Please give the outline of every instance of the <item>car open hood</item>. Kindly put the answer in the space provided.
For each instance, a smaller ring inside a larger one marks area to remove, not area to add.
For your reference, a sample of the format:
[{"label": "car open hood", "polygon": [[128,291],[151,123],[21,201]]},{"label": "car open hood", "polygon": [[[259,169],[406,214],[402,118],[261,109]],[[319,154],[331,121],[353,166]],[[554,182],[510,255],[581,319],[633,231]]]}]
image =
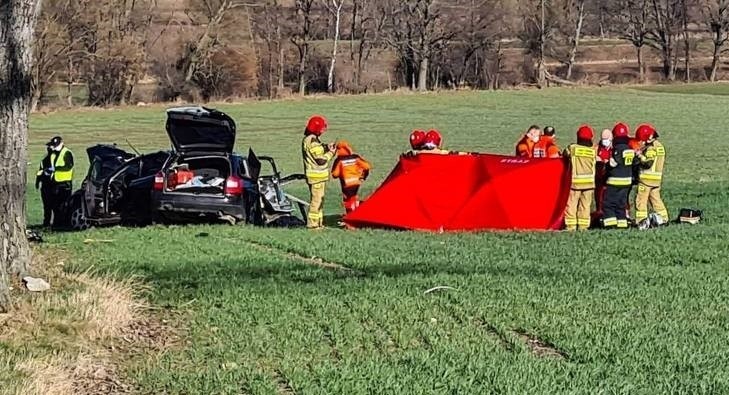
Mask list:
[{"label": "car open hood", "polygon": [[224,113],[216,110],[203,107],[181,107],[167,109],[167,118],[166,129],[175,150],[180,153],[193,152],[205,152],[232,153],[234,147],[236,132],[236,126],[234,120]]}]

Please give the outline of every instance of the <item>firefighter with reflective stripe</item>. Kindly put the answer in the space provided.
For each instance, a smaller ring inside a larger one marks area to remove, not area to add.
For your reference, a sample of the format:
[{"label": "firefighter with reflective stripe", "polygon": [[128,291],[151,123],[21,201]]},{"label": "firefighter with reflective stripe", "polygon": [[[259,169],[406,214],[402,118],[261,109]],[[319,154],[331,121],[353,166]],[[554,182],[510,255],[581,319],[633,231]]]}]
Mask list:
[{"label": "firefighter with reflective stripe", "polygon": [[533,148],[533,158],[558,158],[561,156],[560,149],[556,143],[555,127],[549,126],[544,128],[543,134]]},{"label": "firefighter with reflective stripe", "polygon": [[611,156],[607,165],[607,174],[605,198],[603,212],[603,226],[607,228],[628,228],[628,221],[625,206],[632,183],[632,170],[635,157],[635,151],[628,146],[629,137],[628,126],[622,123],[618,123],[613,129],[613,148]]},{"label": "firefighter with reflective stripe", "polygon": [[339,179],[343,196],[343,202],[346,214],[348,214],[356,209],[359,205],[358,191],[363,181],[368,178],[371,167],[370,163],[359,155],[355,153],[347,141],[341,141],[337,143],[337,151],[333,166],[332,177]]},{"label": "firefighter with reflective stripe", "polygon": [[327,182],[330,176],[330,166],[334,156],[334,144],[323,144],[319,138],[326,130],[328,126],[325,118],[318,115],[313,115],[308,121],[305,131],[305,136],[302,142],[302,153],[305,173],[311,196],[310,204],[307,219],[307,228],[312,229],[319,229],[323,228],[323,204]]},{"label": "firefighter with reflective stripe", "polygon": [[660,193],[666,156],[665,148],[662,143],[657,140],[659,136],[655,128],[647,123],[639,126],[636,132],[636,137],[643,146],[638,156],[640,170],[639,177],[638,190],[635,203],[636,209],[636,222],[640,223],[648,218],[648,205],[649,203],[655,213],[661,216],[664,221],[668,221],[668,211],[661,197]]},{"label": "firefighter with reflective stripe", "polygon": [[541,129],[536,125],[532,125],[516,145],[515,152],[516,157],[528,158],[532,158],[534,155],[534,146],[538,143],[541,136]]},{"label": "firefighter with reflective stripe", "polygon": [[72,185],[74,161],[72,152],[66,147],[61,137],[57,136],[51,139],[47,144],[47,154],[42,160],[36,175],[36,189],[40,186],[41,192],[41,196],[44,208],[44,215],[43,226],[49,227],[54,225],[58,220],[61,208],[71,195],[72,191]]},{"label": "firefighter with reflective stripe", "polygon": [[592,128],[587,125],[582,125],[577,132],[577,143],[569,145],[564,152],[564,157],[569,158],[571,166],[571,188],[565,212],[565,223],[567,231],[584,230],[590,229],[590,211],[593,199],[595,186],[596,158],[596,151],[593,147],[592,141],[594,133]]}]

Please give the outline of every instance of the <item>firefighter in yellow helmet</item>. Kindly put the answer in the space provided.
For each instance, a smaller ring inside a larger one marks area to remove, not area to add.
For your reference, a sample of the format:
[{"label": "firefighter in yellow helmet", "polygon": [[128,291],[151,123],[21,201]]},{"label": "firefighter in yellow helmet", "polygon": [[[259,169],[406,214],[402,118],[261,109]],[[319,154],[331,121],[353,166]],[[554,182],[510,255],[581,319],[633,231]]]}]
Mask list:
[{"label": "firefighter in yellow helmet", "polygon": [[582,125],[577,132],[577,143],[571,144],[565,149],[563,156],[570,159],[572,179],[570,192],[565,212],[565,223],[567,231],[586,230],[590,227],[591,219],[590,212],[595,190],[596,160],[597,155],[592,142],[594,131],[589,125]]},{"label": "firefighter in yellow helmet", "polygon": [[323,144],[319,138],[326,130],[328,126],[325,118],[321,116],[316,115],[309,118],[305,131],[305,136],[302,143],[302,153],[305,173],[309,187],[311,196],[310,204],[307,219],[307,228],[312,229],[319,229],[323,228],[323,205],[327,181],[330,179],[330,166],[335,154],[335,144]]},{"label": "firefighter in yellow helmet", "polygon": [[664,222],[668,221],[668,211],[661,197],[660,193],[666,156],[666,152],[662,143],[657,140],[658,134],[655,128],[652,125],[644,124],[639,126],[636,132],[636,138],[642,147],[638,154],[640,161],[640,169],[638,187],[635,203],[636,207],[636,223],[640,223],[649,217],[648,207],[649,202],[655,213],[661,216]]}]

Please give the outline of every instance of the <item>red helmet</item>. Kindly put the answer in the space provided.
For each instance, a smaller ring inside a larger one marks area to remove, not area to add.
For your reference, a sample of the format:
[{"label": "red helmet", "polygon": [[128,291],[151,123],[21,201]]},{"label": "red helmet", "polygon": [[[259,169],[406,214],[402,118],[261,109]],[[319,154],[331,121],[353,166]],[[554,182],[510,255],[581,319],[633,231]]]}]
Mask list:
[{"label": "red helmet", "polygon": [[442,139],[441,133],[434,129],[433,129],[426,134],[425,140],[425,144],[433,145],[434,147],[433,148],[441,147]]},{"label": "red helmet", "polygon": [[613,137],[615,138],[628,137],[629,135],[629,128],[627,124],[620,122],[615,125],[612,131],[613,133]]},{"label": "red helmet", "polygon": [[424,131],[420,130],[414,130],[410,135],[409,140],[410,138],[410,144],[412,149],[415,150],[420,148],[425,142],[426,137],[426,133]]},{"label": "red helmet", "polygon": [[594,132],[593,128],[588,125],[584,125],[580,126],[577,132],[577,139],[580,140],[592,140],[594,136]]},{"label": "red helmet", "polygon": [[308,120],[306,128],[306,132],[317,135],[318,136],[324,133],[328,126],[327,121],[323,116],[315,115]]},{"label": "red helmet", "polygon": [[649,124],[642,124],[637,127],[636,133],[636,139],[642,142],[646,142],[655,136],[656,131],[655,127]]}]

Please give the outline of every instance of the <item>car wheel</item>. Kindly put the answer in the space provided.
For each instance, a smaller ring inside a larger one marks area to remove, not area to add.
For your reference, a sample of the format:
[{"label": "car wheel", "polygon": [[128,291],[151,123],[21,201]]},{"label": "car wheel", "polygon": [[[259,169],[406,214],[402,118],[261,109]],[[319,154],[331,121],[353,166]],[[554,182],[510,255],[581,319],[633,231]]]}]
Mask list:
[{"label": "car wheel", "polygon": [[290,215],[284,215],[274,220],[267,225],[270,227],[276,227],[289,228],[302,227],[306,225],[306,223],[298,217]]},{"label": "car wheel", "polygon": [[73,208],[71,214],[71,228],[76,231],[80,231],[85,230],[90,228],[90,225],[85,215],[85,211],[82,202],[78,201],[74,203]]}]

